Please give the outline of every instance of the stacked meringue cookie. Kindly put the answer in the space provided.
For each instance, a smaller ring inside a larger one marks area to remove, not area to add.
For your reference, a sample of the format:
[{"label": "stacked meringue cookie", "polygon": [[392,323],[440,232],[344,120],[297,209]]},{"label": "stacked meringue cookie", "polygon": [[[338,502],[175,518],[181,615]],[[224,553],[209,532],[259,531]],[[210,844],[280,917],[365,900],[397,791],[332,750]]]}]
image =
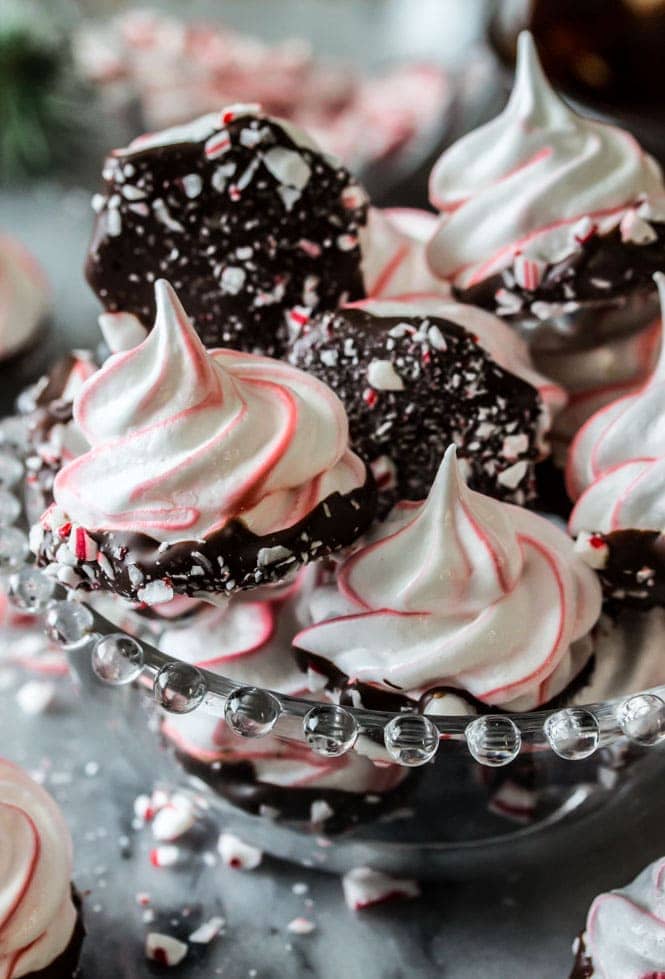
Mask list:
[{"label": "stacked meringue cookie", "polygon": [[71,884],[72,844],[63,816],[52,798],[20,769],[4,759],[0,759],[0,835],[2,842],[0,861],[0,974],[8,979],[72,979],[78,973],[78,960],[84,932],[78,898],[74,897]]}]

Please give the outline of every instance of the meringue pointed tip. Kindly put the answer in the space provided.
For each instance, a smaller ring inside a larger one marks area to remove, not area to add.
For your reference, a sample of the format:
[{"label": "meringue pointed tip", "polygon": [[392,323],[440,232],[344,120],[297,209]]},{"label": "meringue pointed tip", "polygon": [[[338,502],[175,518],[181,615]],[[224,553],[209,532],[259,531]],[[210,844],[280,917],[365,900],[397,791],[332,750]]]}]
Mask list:
[{"label": "meringue pointed tip", "polygon": [[452,444],[448,446],[445,452],[429,495],[431,497],[439,490],[443,490],[445,495],[449,497],[451,493],[455,494],[460,492],[461,485],[459,469],[457,458],[456,446]]},{"label": "meringue pointed tip", "polygon": [[179,302],[177,295],[169,281],[163,278],[155,280],[154,289],[155,301],[158,312],[164,305],[173,305]]},{"label": "meringue pointed tip", "polygon": [[564,105],[554,91],[544,71],[533,35],[529,31],[523,30],[518,37],[514,84],[510,102],[521,104],[526,99],[526,104],[530,110],[536,105],[540,105],[544,99],[547,104],[553,102]]}]

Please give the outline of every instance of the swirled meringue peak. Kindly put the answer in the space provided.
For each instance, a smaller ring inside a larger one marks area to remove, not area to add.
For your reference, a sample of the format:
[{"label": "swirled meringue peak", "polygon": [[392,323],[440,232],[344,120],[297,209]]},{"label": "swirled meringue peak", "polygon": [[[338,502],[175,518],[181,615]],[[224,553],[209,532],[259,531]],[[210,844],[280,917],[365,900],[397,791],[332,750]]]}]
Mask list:
[{"label": "swirled meringue peak", "polygon": [[41,268],[31,254],[16,240],[7,236],[0,236],[0,360],[7,358],[27,347],[34,339],[50,307],[50,289]]},{"label": "swirled meringue peak", "polygon": [[[618,473],[623,463],[650,460],[665,456],[665,346],[661,344],[661,351],[652,374],[639,390],[612,402],[595,413],[579,431],[571,446],[568,457],[566,476],[567,488],[572,499],[576,499],[602,476],[612,470]],[[658,273],[656,277],[661,300],[661,307],[665,312],[665,275]]]},{"label": "swirled meringue peak", "polygon": [[648,866],[626,887],[602,894],[595,898],[588,913],[585,931],[576,944],[576,961],[570,979],[656,979],[665,974],[665,858],[661,858]]},{"label": "swirled meringue peak", "polygon": [[[650,244],[657,236],[645,219],[654,216],[649,205],[657,204],[662,212],[664,188],[660,168],[625,131],[576,114],[552,89],[542,70],[531,34],[520,34],[514,89],[505,110],[495,119],[462,138],[442,155],[431,173],[430,196],[442,217],[427,251],[433,272],[465,290],[511,268],[518,286],[532,294],[550,263],[557,263],[578,250],[586,240],[621,225],[619,243]],[[591,291],[594,277],[601,277],[599,269],[589,269]],[[614,283],[596,286],[600,295]]]},{"label": "swirled meringue peak", "polygon": [[574,554],[571,541],[551,523],[533,513],[471,491],[463,484],[452,445],[447,451],[427,501],[397,506],[386,523],[375,530],[367,545],[347,559],[340,572],[337,591],[317,600],[318,622],[295,637],[295,645],[355,681],[416,697],[433,688],[449,687],[463,690],[485,703],[525,710],[545,702],[566,686],[580,666],[580,644],[588,645],[588,634],[600,614],[600,589],[591,571]]},{"label": "swirled meringue peak", "polygon": [[[72,846],[68,830],[61,812],[52,798],[24,772],[6,760],[0,759],[0,935],[0,975],[5,979],[16,979],[38,973],[63,956],[77,956],[82,933],[80,926],[76,933],[77,915],[71,892]],[[64,957],[62,970],[53,975],[74,975],[75,960],[67,969]]]},{"label": "swirled meringue peak", "polygon": [[427,211],[411,208],[391,208],[383,209],[371,207],[368,213],[367,225],[361,228],[359,234],[362,258],[362,271],[366,296],[373,299],[381,299],[428,294],[450,295],[450,286],[432,273],[426,258],[426,244],[434,232],[437,221],[436,215]]},{"label": "swirled meringue peak", "polygon": [[[224,567],[227,592],[281,577],[301,562],[352,542],[371,520],[374,496],[364,463],[349,451],[347,419],[340,401],[325,385],[286,364],[255,355],[204,348],[169,284],[161,280],[156,286],[157,315],[154,328],[140,346],[113,356],[84,386],[75,401],[74,418],[92,448],[60,470],[54,485],[55,513],[48,510],[43,519],[46,559],[61,563],[56,544],[64,526],[80,527],[92,538],[89,557],[84,546],[77,558],[90,562],[93,575],[99,578],[98,550],[111,562],[111,573],[104,559],[101,574],[114,583],[112,588],[133,599],[166,601],[169,588],[189,594],[219,590],[218,569]],[[143,599],[136,589],[144,590],[144,579],[167,578],[175,561],[178,580]],[[130,581],[120,582],[128,551],[138,555]],[[200,570],[191,570],[193,553],[203,554]]]}]

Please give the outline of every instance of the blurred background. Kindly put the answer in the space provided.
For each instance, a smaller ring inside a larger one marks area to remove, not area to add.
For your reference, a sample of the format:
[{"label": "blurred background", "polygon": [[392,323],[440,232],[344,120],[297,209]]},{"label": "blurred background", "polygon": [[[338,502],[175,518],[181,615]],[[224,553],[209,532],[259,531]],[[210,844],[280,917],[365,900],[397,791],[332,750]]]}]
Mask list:
[{"label": "blurred background", "polygon": [[626,125],[661,160],[665,159],[665,112],[662,101],[665,41],[665,2],[661,0],[350,0],[165,0],[145,5],[114,0],[0,0],[0,230],[18,234],[45,266],[54,282],[56,317],[64,322],[69,343],[89,343],[95,331],[96,305],[83,284],[80,270],[91,223],[89,199],[96,188],[105,152],[143,132],[173,125],[234,101],[260,101],[267,111],[296,120],[361,177],[376,204],[427,206],[427,177],[433,161],[447,144],[501,109],[510,84],[516,34],[525,25],[534,31],[547,72],[568,98],[588,111]]}]

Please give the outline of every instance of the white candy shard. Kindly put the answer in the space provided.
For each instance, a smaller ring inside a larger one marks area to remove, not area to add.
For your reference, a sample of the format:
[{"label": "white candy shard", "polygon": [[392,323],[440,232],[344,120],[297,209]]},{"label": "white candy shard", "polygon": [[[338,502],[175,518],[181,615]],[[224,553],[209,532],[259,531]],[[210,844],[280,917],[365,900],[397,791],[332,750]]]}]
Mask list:
[{"label": "white candy shard", "polygon": [[146,936],[145,953],[148,959],[169,967],[177,966],[186,957],[188,950],[188,945],[171,936],[155,932],[151,932]]},{"label": "white candy shard", "polygon": [[414,898],[420,896],[420,888],[418,882],[414,880],[393,878],[368,867],[359,867],[353,869],[343,876],[342,881],[343,892],[346,903],[349,908],[356,911],[397,898]]},{"label": "white candy shard", "polygon": [[263,851],[243,841],[233,834],[224,832],[219,836],[218,851],[225,864],[236,869],[249,870],[255,869],[261,864],[263,857]]}]

